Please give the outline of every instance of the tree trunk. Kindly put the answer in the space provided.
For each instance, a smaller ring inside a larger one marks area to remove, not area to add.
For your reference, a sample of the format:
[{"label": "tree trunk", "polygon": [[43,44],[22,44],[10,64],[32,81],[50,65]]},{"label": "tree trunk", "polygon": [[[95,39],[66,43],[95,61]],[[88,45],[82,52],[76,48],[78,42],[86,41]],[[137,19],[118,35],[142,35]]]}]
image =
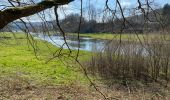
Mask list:
[{"label": "tree trunk", "polygon": [[4,28],[7,24],[13,21],[23,17],[29,16],[44,10],[52,7],[56,5],[62,5],[67,4],[72,1],[74,0],[47,0],[45,1],[41,1],[40,3],[33,5],[26,6],[22,7],[15,7],[7,9],[3,11],[0,11],[0,29]]}]

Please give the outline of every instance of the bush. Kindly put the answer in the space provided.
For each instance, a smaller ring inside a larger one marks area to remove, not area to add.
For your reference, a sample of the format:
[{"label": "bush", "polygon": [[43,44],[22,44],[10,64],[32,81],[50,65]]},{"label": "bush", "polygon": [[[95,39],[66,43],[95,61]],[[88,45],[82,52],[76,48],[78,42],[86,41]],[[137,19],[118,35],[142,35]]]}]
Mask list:
[{"label": "bush", "polygon": [[164,81],[167,85],[167,83],[169,79],[170,73],[168,73],[170,65],[169,63],[170,61],[170,48],[169,41],[164,40],[160,38],[156,39],[153,39],[146,43],[146,42],[141,45],[140,44],[140,43],[130,41],[122,42],[121,44],[118,42],[113,41],[112,43],[107,46],[106,47],[102,52],[99,52],[92,56],[90,60],[88,61],[87,65],[87,69],[91,74],[95,76],[99,76],[103,79],[108,81],[113,80],[120,80],[124,82],[128,81],[132,82],[136,81],[140,81],[145,83],[156,82],[160,81],[163,83]]}]

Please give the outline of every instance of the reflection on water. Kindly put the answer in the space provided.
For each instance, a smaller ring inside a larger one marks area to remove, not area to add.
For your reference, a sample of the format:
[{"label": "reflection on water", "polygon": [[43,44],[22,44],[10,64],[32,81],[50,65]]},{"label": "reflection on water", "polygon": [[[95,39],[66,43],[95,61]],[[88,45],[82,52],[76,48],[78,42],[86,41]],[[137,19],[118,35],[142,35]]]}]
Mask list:
[{"label": "reflection on water", "polygon": [[[125,44],[120,46],[120,44],[115,42],[111,43],[107,43],[109,42],[106,40],[97,39],[93,39],[88,37],[80,37],[80,48],[78,49],[82,50],[95,52],[102,51],[107,51],[109,48],[111,52],[112,51],[117,54],[120,53],[118,54],[126,55],[127,51],[131,51],[129,52],[133,55],[134,54],[139,54],[143,56],[148,56],[151,51],[145,47],[141,46],[140,44],[136,44],[126,43]],[[62,36],[49,36],[39,35],[38,38],[45,40],[57,46],[58,47],[60,47],[64,44],[64,46],[63,47],[63,48],[68,49],[68,48],[64,42],[64,40]],[[78,44],[79,44],[78,40],[76,36],[68,36],[70,37],[66,37],[67,43],[68,44],[70,49],[77,50],[78,48]]]},{"label": "reflection on water", "polygon": [[[107,42],[106,40],[94,39],[86,37],[81,37],[80,40],[80,48],[79,48],[80,50],[91,51],[101,51],[104,47],[106,42]],[[58,47],[60,47],[64,44],[64,48],[67,49],[67,47],[64,43],[64,40],[63,37],[59,36],[47,36],[39,35],[38,37],[41,39],[45,40],[57,46]],[[76,36],[74,37],[75,36],[71,36],[66,38],[67,40],[67,44],[68,44],[70,49],[77,50],[78,48],[78,44],[79,44],[78,40]]]}]

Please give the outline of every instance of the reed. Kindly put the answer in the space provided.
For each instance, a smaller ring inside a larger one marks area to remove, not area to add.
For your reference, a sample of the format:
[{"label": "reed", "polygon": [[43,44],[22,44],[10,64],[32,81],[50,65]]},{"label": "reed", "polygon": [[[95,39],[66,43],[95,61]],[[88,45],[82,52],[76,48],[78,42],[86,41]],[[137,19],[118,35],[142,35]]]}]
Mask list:
[{"label": "reed", "polygon": [[170,77],[170,41],[162,36],[160,37],[155,38],[148,40],[145,36],[145,41],[141,44],[135,41],[125,41],[120,43],[120,41],[113,41],[106,46],[104,50],[93,55],[89,61],[86,64],[88,72],[95,76],[98,76],[107,81],[119,80],[123,82],[136,82],[138,81],[143,83],[158,82],[162,84],[167,85]]}]

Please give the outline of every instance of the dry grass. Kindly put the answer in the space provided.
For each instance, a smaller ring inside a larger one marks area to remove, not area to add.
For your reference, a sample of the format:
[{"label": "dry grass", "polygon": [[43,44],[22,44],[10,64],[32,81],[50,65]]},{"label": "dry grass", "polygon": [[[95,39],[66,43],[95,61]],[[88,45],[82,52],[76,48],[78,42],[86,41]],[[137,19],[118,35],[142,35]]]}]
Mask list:
[{"label": "dry grass", "polygon": [[100,96],[100,95],[93,96],[96,95],[94,93],[90,93],[85,87],[77,85],[58,85],[60,86],[54,85],[43,85],[36,83],[33,82],[35,81],[31,81],[27,79],[25,79],[19,76],[12,76],[14,77],[9,77],[1,78],[0,81],[0,99],[4,100],[8,99],[11,100],[29,100],[27,99],[36,100],[72,100],[81,100],[86,98],[89,100],[94,100],[98,98],[99,100]]},{"label": "dry grass", "polygon": [[[24,45],[16,48],[20,48],[19,50],[14,48],[12,49],[1,46],[1,57],[4,59],[1,59],[1,64],[4,66],[1,66],[0,85],[0,99],[5,100],[103,100],[103,98],[92,86],[88,86],[88,84],[82,84],[78,78],[83,78],[84,81],[84,77],[82,77],[80,73],[75,73],[75,70],[65,72],[62,66],[56,68],[60,71],[58,71],[53,74],[49,73],[51,69],[52,68],[54,71],[54,67],[48,67],[52,65],[46,65],[42,64],[36,60],[32,59],[32,54],[27,50],[26,52]],[[169,83],[167,88],[157,83],[155,83],[144,85],[143,84],[139,85],[130,84],[130,81],[122,81],[121,85],[120,83],[115,84],[117,82],[106,80],[108,81],[104,83],[108,83],[110,84],[97,83],[96,85],[106,96],[109,100],[113,100],[114,97],[120,100],[170,100],[170,94]],[[146,71],[141,69],[147,68],[146,67],[145,59],[141,59],[140,52],[136,54],[135,59],[126,59],[128,58],[134,58],[128,55],[134,52],[129,52],[128,47],[126,51],[127,58],[123,60],[121,55],[119,56],[121,59],[114,60],[116,56],[114,54],[113,58],[114,62],[109,61],[115,49],[112,47],[107,49],[113,52],[108,52],[103,55],[97,56],[99,63],[95,60],[92,64],[97,64],[104,66],[104,67],[99,68],[101,73],[102,71],[105,75],[109,76],[107,69],[103,69],[115,64],[125,71],[128,72],[125,65],[133,65],[138,71],[136,71],[135,77],[140,79],[137,75],[141,73],[140,71]],[[161,54],[169,56],[166,53],[170,51],[165,45],[163,48],[161,43],[159,46],[154,46],[154,44],[147,46],[154,49],[154,54]],[[159,56],[151,56],[152,59],[149,61],[152,66],[150,68],[154,68],[154,65],[157,65],[156,61],[159,61]],[[63,82],[60,84],[53,84],[53,82],[60,82],[64,80],[65,83],[70,80],[67,78],[75,79],[69,84],[63,84]],[[34,78],[30,77],[26,77],[24,73],[25,69],[27,73],[28,72],[34,72]],[[52,80],[56,81],[48,81],[47,79],[47,84],[36,80],[42,80],[48,76]],[[161,73],[157,74],[153,74],[153,76],[158,76],[162,75],[162,71],[163,70],[166,72],[167,67],[159,67],[165,69],[161,69]],[[167,64],[168,60],[166,58],[162,63],[158,63],[162,66]],[[40,68],[35,66],[39,66],[41,65],[46,67],[39,67],[42,69],[37,69],[39,73],[37,73],[35,68]],[[53,77],[61,73],[60,77],[53,79]],[[31,57],[31,60],[26,60],[26,57]],[[39,78],[39,77],[41,73],[45,77]],[[19,55],[11,58],[12,54]],[[119,71],[115,70],[115,72],[122,73],[122,70]],[[153,70],[153,72],[160,72],[157,70]],[[20,64],[23,64],[24,66],[19,67]],[[105,64],[109,65],[105,68]],[[21,71],[23,74],[18,73]],[[159,50],[162,53],[158,53]],[[129,61],[133,61],[130,64]],[[9,64],[12,67],[8,67]],[[29,67],[25,66],[29,64]],[[47,72],[46,68],[49,68]],[[129,72],[128,75],[132,75]],[[163,75],[163,77],[169,75]],[[11,52],[6,52],[9,50]],[[109,83],[114,83],[113,85]],[[101,60],[101,56],[102,58],[102,63]],[[63,78],[64,75],[66,78]],[[110,56],[106,56],[106,54]],[[104,81],[103,79],[100,81]],[[17,70],[11,70],[16,69]],[[95,66],[91,67],[92,68]]]},{"label": "dry grass", "polygon": [[[104,100],[102,96],[90,86],[85,85],[85,86],[80,85],[76,84],[70,85],[63,85],[58,86],[52,85],[41,85],[30,80],[23,78],[19,76],[15,76],[11,77],[5,77],[0,79],[0,99],[3,100]],[[155,86],[151,88],[144,86],[140,88],[128,88],[118,84],[113,86],[108,87],[108,86],[101,84],[99,85],[98,83],[97,87],[107,96],[108,100],[115,100],[112,98],[116,98],[119,100],[168,100],[170,99],[170,95],[169,93],[170,89],[166,88],[162,88],[157,86],[157,84],[153,85]]]},{"label": "dry grass", "polygon": [[[146,38],[142,45],[136,42],[131,41],[121,42],[114,41],[109,45],[105,48],[105,50],[94,55],[89,61],[85,63],[90,74],[94,76],[104,83],[110,88],[108,96],[112,94],[116,97],[117,92],[118,93],[122,95],[118,97],[118,98],[130,100],[146,100],[144,99],[151,100],[169,100],[170,92],[169,90],[170,86],[169,81],[170,77],[170,48],[169,39],[166,39],[162,37],[153,38],[152,40],[147,41],[147,39]],[[116,83],[119,88],[117,90]],[[110,87],[114,87],[111,90]]]},{"label": "dry grass", "polygon": [[99,76],[103,78],[104,79],[108,80],[112,79],[121,80],[124,82],[129,81],[141,81],[147,83],[149,83],[155,81],[161,81],[166,84],[169,80],[170,72],[169,74],[170,68],[170,63],[169,65],[170,59],[170,45],[169,40],[164,40],[164,38],[159,37],[161,38],[156,38],[151,41],[153,42],[144,42],[142,45],[138,43],[130,41],[122,42],[114,41],[107,46],[105,47],[104,51],[98,53],[93,56],[92,57],[89,61],[86,66],[88,66],[87,69],[91,74]]}]

